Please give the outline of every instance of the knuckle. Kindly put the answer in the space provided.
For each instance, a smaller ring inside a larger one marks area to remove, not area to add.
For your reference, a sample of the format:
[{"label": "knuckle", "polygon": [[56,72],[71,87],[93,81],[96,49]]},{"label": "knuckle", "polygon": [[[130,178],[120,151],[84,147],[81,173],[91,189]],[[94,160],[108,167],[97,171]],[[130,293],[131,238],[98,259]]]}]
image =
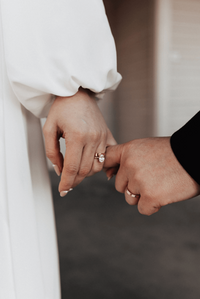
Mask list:
[{"label": "knuckle", "polygon": [[48,125],[45,124],[43,128],[43,132],[44,136],[47,136],[52,133],[52,128]]},{"label": "knuckle", "polygon": [[87,166],[83,167],[81,167],[80,171],[79,169],[79,174],[81,177],[85,177],[89,174],[90,170],[91,169]]},{"label": "knuckle", "polygon": [[125,159],[123,165],[124,168],[126,169],[130,169],[131,166],[132,172],[134,168],[134,164],[133,166],[130,160],[130,159]]},{"label": "knuckle", "polygon": [[141,170],[139,169],[137,169],[134,174],[133,176],[135,184],[140,186],[143,181],[144,176]]},{"label": "knuckle", "polygon": [[73,140],[83,141],[86,135],[86,134],[85,130],[84,130],[80,128],[81,129],[77,130],[73,131],[73,132],[72,136],[71,136]]},{"label": "knuckle", "polygon": [[43,127],[43,134],[45,138],[47,135],[49,135],[49,129],[45,127]]},{"label": "knuckle", "polygon": [[73,164],[69,164],[69,166],[68,164],[66,168],[66,172],[68,175],[72,175],[72,176],[76,175],[78,171],[77,166]]},{"label": "knuckle", "polygon": [[51,149],[46,149],[46,154],[47,158],[51,160],[55,158],[56,154],[57,154],[56,151],[55,151]]},{"label": "knuckle", "polygon": [[99,140],[101,136],[102,135],[98,132],[94,130],[92,130],[89,132],[89,136],[90,140],[95,141]]},{"label": "knuckle", "polygon": [[95,152],[96,152],[96,144],[95,143],[91,143],[90,146],[92,151]]}]

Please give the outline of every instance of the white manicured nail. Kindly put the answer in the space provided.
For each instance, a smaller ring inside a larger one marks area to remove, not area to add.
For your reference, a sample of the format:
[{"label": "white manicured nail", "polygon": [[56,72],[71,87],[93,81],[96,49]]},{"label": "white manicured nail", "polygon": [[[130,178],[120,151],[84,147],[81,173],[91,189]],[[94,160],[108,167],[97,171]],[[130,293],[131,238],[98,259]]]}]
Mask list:
[{"label": "white manicured nail", "polygon": [[114,175],[110,175],[112,176],[108,177],[108,181],[111,180]]},{"label": "white manicured nail", "polygon": [[53,164],[53,167],[57,175],[60,176],[61,173],[58,167],[58,166]]},{"label": "white manicured nail", "polygon": [[73,190],[73,188],[68,189],[70,190],[62,191],[60,193],[61,198],[62,197],[66,196],[68,192]]}]

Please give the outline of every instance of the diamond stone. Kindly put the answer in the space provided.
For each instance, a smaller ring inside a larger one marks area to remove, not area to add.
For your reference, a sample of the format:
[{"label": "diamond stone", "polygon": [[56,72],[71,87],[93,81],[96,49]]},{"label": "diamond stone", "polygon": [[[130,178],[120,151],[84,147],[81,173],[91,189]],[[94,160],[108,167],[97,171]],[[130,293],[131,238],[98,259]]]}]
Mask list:
[{"label": "diamond stone", "polygon": [[103,156],[102,153],[99,157],[99,162],[103,163],[105,160],[104,154]]}]

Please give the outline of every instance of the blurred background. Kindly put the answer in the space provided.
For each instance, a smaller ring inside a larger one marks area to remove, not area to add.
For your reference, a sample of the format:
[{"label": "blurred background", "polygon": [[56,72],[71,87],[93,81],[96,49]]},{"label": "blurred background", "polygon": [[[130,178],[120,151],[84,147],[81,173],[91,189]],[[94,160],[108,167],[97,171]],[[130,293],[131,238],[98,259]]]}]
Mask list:
[{"label": "blurred background", "polygon": [[115,93],[109,96],[101,103],[105,116],[119,143],[128,141],[134,138],[148,137],[153,135],[160,136],[170,135],[179,128],[199,110],[200,104],[200,0],[104,0],[107,14],[116,43],[118,58],[118,70],[123,75],[123,80]]},{"label": "blurred background", "polygon": [[[63,299],[161,299],[178,298],[185,299],[195,299],[200,298],[200,208],[199,197],[187,201],[162,208],[158,213],[149,217],[140,215],[135,207],[128,206],[125,202],[124,195],[116,192],[114,186],[114,179],[108,182],[104,173],[98,174],[84,181],[64,198],[60,198],[57,190],[59,179],[54,172],[50,171],[54,200],[60,258],[62,290]],[[103,100],[99,101],[99,105],[112,132],[119,143],[125,142],[135,138],[170,135],[184,124],[199,110],[200,104],[200,0],[104,0],[107,15],[116,43],[118,58],[118,69],[124,78],[116,92],[107,94]]]}]

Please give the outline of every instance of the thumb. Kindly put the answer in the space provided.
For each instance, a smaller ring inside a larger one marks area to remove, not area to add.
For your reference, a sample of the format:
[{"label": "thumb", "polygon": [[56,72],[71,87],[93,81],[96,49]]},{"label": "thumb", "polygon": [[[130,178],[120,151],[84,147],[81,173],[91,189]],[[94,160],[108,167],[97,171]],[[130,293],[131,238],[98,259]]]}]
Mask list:
[{"label": "thumb", "polygon": [[108,146],[106,152],[106,158],[104,164],[104,168],[109,168],[118,166],[120,163],[121,157],[123,146],[123,144],[120,145]]}]

